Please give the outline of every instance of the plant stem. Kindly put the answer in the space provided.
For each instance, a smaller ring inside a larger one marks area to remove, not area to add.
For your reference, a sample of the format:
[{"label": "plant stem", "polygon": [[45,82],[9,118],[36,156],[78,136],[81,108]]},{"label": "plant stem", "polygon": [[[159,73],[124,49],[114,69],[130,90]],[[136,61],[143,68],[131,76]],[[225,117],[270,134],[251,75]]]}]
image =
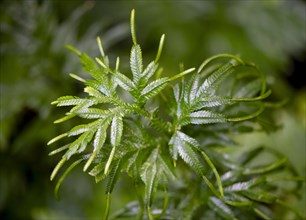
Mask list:
[{"label": "plant stem", "polygon": [[104,214],[103,219],[103,220],[107,220],[108,218],[110,206],[110,201],[111,197],[110,193],[107,193],[106,196],[106,205]]}]

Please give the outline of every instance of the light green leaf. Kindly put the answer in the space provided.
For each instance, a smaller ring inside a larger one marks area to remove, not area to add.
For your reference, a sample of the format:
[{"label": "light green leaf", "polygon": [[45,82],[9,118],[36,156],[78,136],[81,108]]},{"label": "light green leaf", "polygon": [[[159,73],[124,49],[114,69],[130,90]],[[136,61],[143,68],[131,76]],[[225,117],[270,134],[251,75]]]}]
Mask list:
[{"label": "light green leaf", "polygon": [[62,157],[62,158],[57,164],[53,170],[51,174],[50,179],[52,181],[58,172],[59,170],[64,164],[67,160],[67,159],[66,157]]},{"label": "light green leaf", "polygon": [[109,80],[105,80],[105,79],[101,81],[100,82],[96,80],[86,80],[85,84],[88,86],[93,88],[99,91],[105,95],[106,96],[110,96],[111,94],[109,90],[110,90],[107,82]]},{"label": "light green leaf", "polygon": [[66,48],[73,52],[79,56],[82,54],[82,53],[71,45],[66,45]]},{"label": "light green leaf", "polygon": [[50,140],[47,144],[48,145],[49,145],[67,136],[68,134],[69,133],[64,133],[60,135],[59,135],[56,137]]},{"label": "light green leaf", "polygon": [[154,63],[154,61],[150,62],[143,72],[142,75],[142,77],[145,77],[146,81],[148,80],[153,76],[157,69],[158,68],[158,64]]},{"label": "light green leaf", "polygon": [[197,74],[196,73],[192,79],[191,78],[192,86],[191,84],[189,92],[188,95],[189,93],[189,99],[188,101],[191,105],[196,98],[197,100],[197,96],[196,95],[198,90],[199,84],[199,75]]},{"label": "light green leaf", "polygon": [[177,131],[176,133],[180,140],[191,145],[197,149],[198,149],[199,145],[197,141],[193,138],[192,138],[184,133],[180,131]]},{"label": "light green leaf", "polygon": [[94,150],[92,154],[86,163],[83,170],[85,172],[91,164],[93,160],[94,160],[97,154],[103,146],[106,139],[106,132],[107,126],[105,126],[103,127],[98,129],[95,136],[94,143],[93,141]]},{"label": "light green leaf", "polygon": [[208,77],[205,80],[199,88],[197,92],[196,97],[200,97],[211,88],[215,89],[217,85],[222,82],[223,79],[229,74],[234,71],[233,66],[231,62],[228,62],[221,67],[219,68],[215,71]]},{"label": "light green leaf", "polygon": [[68,134],[69,138],[71,136],[75,136],[83,133],[88,131],[90,128],[91,127],[87,124],[84,124],[76,126],[69,131]]},{"label": "light green leaf", "polygon": [[73,96],[64,96],[57,99],[57,100],[51,103],[52,104],[56,104],[58,106],[70,106],[84,104],[82,103],[86,102],[86,99],[81,98]]},{"label": "light green leaf", "polygon": [[138,44],[133,46],[131,50],[130,61],[130,65],[133,76],[133,81],[137,84],[140,78],[141,78],[143,66],[142,61],[142,54],[140,46]]},{"label": "light green leaf", "polygon": [[94,133],[89,131],[84,133],[80,136],[80,137],[70,144],[69,149],[66,151],[65,156],[67,159],[67,160],[78,151],[79,147],[85,144],[86,145],[92,138],[93,134]]},{"label": "light green leaf", "polygon": [[192,124],[202,124],[219,123],[225,123],[227,120],[223,114],[212,112],[207,110],[204,110],[200,111],[192,112],[189,116],[191,125]]},{"label": "light green leaf", "polygon": [[199,156],[194,150],[191,145],[188,144],[178,137],[179,140],[175,142],[178,144],[174,146],[178,152],[178,153],[185,163],[189,165],[197,174],[202,175],[205,168],[203,163],[201,161]]},{"label": "light green leaf", "polygon": [[176,135],[173,135],[170,140],[168,144],[169,144],[169,150],[172,157],[172,159],[176,161],[178,158],[178,148],[177,146],[183,143],[181,142],[180,138]]},{"label": "light green leaf", "polygon": [[115,80],[118,84],[121,87],[127,91],[131,91],[135,89],[136,87],[133,81],[132,81],[127,77],[119,72],[116,72],[115,75]]},{"label": "light green leaf", "polygon": [[85,81],[86,83],[86,80],[72,73],[68,74],[73,78],[84,83]]},{"label": "light green leaf", "polygon": [[84,92],[88,93],[90,96],[97,97],[103,97],[103,96],[100,91],[97,90],[92,87],[85,87],[84,90]]},{"label": "light green leaf", "polygon": [[110,137],[112,146],[114,147],[118,146],[121,141],[122,134],[123,130],[123,124],[122,117],[116,116],[113,119],[111,126],[111,130]]},{"label": "light green leaf", "polygon": [[154,62],[157,63],[161,55],[164,43],[165,38],[165,34],[164,33],[161,37],[157,53],[156,57]]},{"label": "light green leaf", "polygon": [[204,97],[198,100],[192,104],[191,111],[195,111],[199,110],[203,108],[208,108],[220,106],[231,104],[234,102],[230,99],[232,98],[227,97],[211,96],[207,96],[209,97]]},{"label": "light green leaf", "polygon": [[142,90],[141,95],[141,96],[146,98],[147,99],[151,98],[158,94],[167,84],[168,83],[168,79],[169,78],[165,77],[156,80],[150,83]]}]

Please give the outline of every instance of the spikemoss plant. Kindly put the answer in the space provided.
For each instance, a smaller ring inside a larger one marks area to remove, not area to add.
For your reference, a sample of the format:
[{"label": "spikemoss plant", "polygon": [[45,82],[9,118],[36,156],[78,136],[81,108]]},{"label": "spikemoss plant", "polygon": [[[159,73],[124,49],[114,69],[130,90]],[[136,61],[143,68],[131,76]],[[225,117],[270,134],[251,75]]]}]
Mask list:
[{"label": "spikemoss plant", "polygon": [[[275,184],[276,180],[300,180],[288,164],[287,159],[278,153],[261,146],[244,153],[235,161],[226,153],[227,149],[237,144],[230,138],[233,134],[265,129],[262,114],[271,104],[264,101],[272,92],[267,89],[264,76],[255,65],[245,62],[237,56],[226,54],[217,55],[205,60],[199,68],[181,69],[181,72],[170,77],[161,77],[162,71],[158,64],[166,37],[162,35],[155,59],[145,66],[143,61],[141,46],[137,43],[133,10],[131,14],[131,32],[133,43],[130,55],[131,78],[120,71],[120,59],[117,58],[115,68],[110,67],[108,58],[104,52],[100,38],[97,39],[101,56],[94,59],[70,46],[71,50],[78,55],[84,70],[90,77],[86,79],[71,73],[71,77],[85,84],[86,97],[62,96],[52,103],[57,106],[73,106],[63,118],[58,119],[54,123],[61,123],[75,117],[84,118],[88,123],[75,126],[71,130],[52,139],[47,145],[62,141],[64,145],[52,151],[50,155],[64,152],[61,159],[51,174],[52,181],[64,164],[69,164],[59,180],[55,190],[57,194],[61,183],[69,172],[76,166],[82,164],[84,171],[95,177],[97,182],[104,180],[106,184],[106,203],[104,219],[109,218],[111,194],[117,181],[122,173],[127,173],[133,180],[135,188],[138,192],[138,202],[133,202],[123,209],[113,214],[110,218],[153,219],[274,219],[278,214],[274,212],[278,205],[287,207],[295,217],[302,218],[301,214],[280,198],[291,190],[296,190],[299,184],[293,189],[284,189]],[[256,164],[257,157],[266,151],[275,157],[275,160],[263,165]],[[286,173],[280,177],[273,174],[278,171]],[[66,142],[61,139],[69,137]]]}]

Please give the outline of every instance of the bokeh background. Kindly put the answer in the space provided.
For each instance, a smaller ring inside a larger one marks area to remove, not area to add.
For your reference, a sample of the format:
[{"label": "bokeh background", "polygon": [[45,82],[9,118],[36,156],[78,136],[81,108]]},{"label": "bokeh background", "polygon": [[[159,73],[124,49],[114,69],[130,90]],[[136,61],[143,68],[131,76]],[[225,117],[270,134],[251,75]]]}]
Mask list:
[{"label": "bokeh background", "polygon": [[[145,63],[154,58],[160,35],[166,33],[166,41],[161,61],[165,73],[170,75],[178,72],[180,62],[187,67],[198,67],[207,57],[220,53],[230,53],[239,55],[245,60],[256,63],[266,75],[269,86],[273,91],[272,98],[276,101],[287,100],[287,104],[276,111],[274,116],[281,129],[269,134],[258,133],[234,137],[242,144],[238,151],[262,144],[278,150],[286,154],[300,175],[305,176],[306,168],[305,162],[306,154],[305,134],[306,122],[306,87],[304,78],[306,57],[306,5],[304,1],[294,0],[283,1],[279,0],[215,1],[157,1],[119,1],[61,0],[2,0],[0,4],[0,23],[1,27],[0,44],[0,108],[0,219],[24,220],[63,219],[99,219],[103,213],[104,189],[103,182],[96,184],[93,178],[77,168],[66,178],[61,189],[61,200],[56,202],[53,192],[55,184],[48,179],[60,157],[47,155],[54,148],[45,146],[49,139],[71,128],[69,123],[54,125],[53,121],[63,115],[63,111],[49,104],[59,96],[82,93],[82,85],[69,77],[69,73],[83,74],[77,57],[64,47],[68,43],[92,56],[99,55],[95,37],[100,35],[106,52],[114,64],[116,56],[120,56],[124,69],[128,69],[129,51],[132,43],[129,31],[129,16],[131,9],[136,8],[137,36],[143,50]],[[134,191],[129,187],[129,179],[125,178],[116,186],[111,212],[121,208],[133,198]],[[296,206],[305,213],[305,185],[302,199],[296,202]]]}]

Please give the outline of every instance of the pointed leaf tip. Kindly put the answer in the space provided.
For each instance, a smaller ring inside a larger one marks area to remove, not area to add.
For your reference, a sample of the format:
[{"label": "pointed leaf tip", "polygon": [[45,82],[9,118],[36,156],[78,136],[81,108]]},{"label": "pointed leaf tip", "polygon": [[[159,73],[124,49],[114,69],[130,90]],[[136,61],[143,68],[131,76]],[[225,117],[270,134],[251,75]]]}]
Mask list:
[{"label": "pointed leaf tip", "polygon": [[98,35],[97,40],[97,41],[100,53],[103,58],[105,56],[102,44],[100,37]]},{"label": "pointed leaf tip", "polygon": [[157,63],[161,55],[164,43],[165,38],[165,34],[164,33],[161,37],[159,45],[157,54],[154,62]]},{"label": "pointed leaf tip", "polygon": [[62,133],[64,134],[59,135],[52,139],[46,144],[49,145],[67,136],[69,134],[65,133]]},{"label": "pointed leaf tip", "polygon": [[134,8],[131,12],[130,23],[131,27],[131,31],[132,39],[135,46],[137,43],[136,35],[135,22],[135,10]]}]

